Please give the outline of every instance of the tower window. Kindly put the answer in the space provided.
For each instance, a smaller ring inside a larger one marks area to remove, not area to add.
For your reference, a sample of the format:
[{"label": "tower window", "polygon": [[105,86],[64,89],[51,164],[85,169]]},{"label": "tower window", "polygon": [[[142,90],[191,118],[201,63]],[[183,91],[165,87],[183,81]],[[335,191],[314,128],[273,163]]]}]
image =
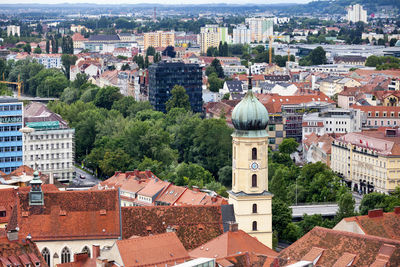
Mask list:
[{"label": "tower window", "polygon": [[253,204],[252,208],[252,212],[255,213],[257,213],[257,204]]},{"label": "tower window", "polygon": [[252,148],[252,160],[257,160],[257,148]]},{"label": "tower window", "polygon": [[257,187],[257,176],[258,175],[254,174],[252,176],[252,187]]},{"label": "tower window", "polygon": [[257,231],[257,221],[253,221],[252,224],[252,229],[253,231]]}]

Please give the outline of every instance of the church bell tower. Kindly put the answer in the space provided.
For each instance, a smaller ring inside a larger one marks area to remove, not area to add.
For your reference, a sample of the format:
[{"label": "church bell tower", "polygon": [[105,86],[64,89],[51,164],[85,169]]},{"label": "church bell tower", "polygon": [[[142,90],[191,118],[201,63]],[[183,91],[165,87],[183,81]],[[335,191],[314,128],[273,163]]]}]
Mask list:
[{"label": "church bell tower", "polygon": [[233,149],[232,170],[232,189],[229,193],[229,203],[233,204],[236,218],[239,228],[257,239],[272,249],[272,199],[273,195],[268,191],[268,135],[266,128],[268,121],[268,111],[253,94],[252,89],[252,80],[251,71],[249,71],[248,84],[248,91],[244,98],[237,105],[234,109],[232,115],[232,120],[235,130],[232,136]]}]

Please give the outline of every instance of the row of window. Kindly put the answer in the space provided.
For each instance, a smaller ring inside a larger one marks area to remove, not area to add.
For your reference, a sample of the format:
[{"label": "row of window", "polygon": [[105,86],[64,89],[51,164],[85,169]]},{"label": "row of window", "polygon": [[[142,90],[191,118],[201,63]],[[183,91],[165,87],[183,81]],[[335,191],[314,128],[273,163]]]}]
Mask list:
[{"label": "row of window", "polygon": [[0,172],[1,171],[5,173],[9,173],[17,169],[17,167],[7,167],[3,168],[0,168]]},{"label": "row of window", "polygon": [[22,156],[18,156],[16,157],[0,157],[0,163],[9,162],[21,162],[22,160]]},{"label": "row of window", "polygon": [[46,154],[34,155],[30,155],[30,159],[31,161],[36,160],[40,160],[61,159],[69,159],[70,155],[70,153],[54,153],[50,154]]},{"label": "row of window", "polygon": [[[380,117],[380,112],[376,111],[375,113],[375,117]],[[395,117],[395,112],[391,112],[390,115],[390,117]],[[370,110],[368,113],[368,117],[371,117],[372,116],[372,112]],[[383,112],[383,117],[387,117],[387,112]],[[398,112],[398,117],[400,117],[400,112]]]},{"label": "row of window", "polygon": [[47,145],[42,144],[38,145],[39,144],[34,145],[30,145],[30,150],[33,151],[34,149],[39,150],[39,149],[42,150],[46,147],[46,150],[51,149],[60,149],[69,148],[70,144],[68,143],[53,143],[51,144],[45,144]]},{"label": "row of window", "polygon": [[17,130],[21,129],[22,126],[21,125],[17,125],[15,126],[0,126],[0,132],[16,131],[19,131]]},{"label": "row of window", "polygon": [[22,105],[1,105],[0,107],[0,111],[7,111],[22,110]]},{"label": "row of window", "polygon": [[[72,254],[69,248],[68,247],[64,247],[61,252],[61,263],[66,263],[71,262],[71,254]],[[48,266],[51,266],[51,254],[49,249],[45,247],[42,251],[41,253],[44,259]],[[81,253],[87,253],[90,259],[90,250],[88,246],[86,246],[82,249]],[[56,253],[54,253],[53,257],[58,254]]]},{"label": "row of window", "polygon": [[45,134],[43,135],[32,135],[30,136],[30,140],[37,140],[52,139],[56,138],[57,139],[61,138],[61,139],[65,138],[69,138],[69,134]]},{"label": "row of window", "polygon": [[0,142],[9,142],[22,141],[22,136],[2,136],[4,137],[0,137]]},{"label": "row of window", "polygon": [[5,152],[9,152],[22,151],[22,146],[12,146],[10,147],[0,147],[0,153]]},{"label": "row of window", "polygon": [[[390,120],[388,120],[387,123],[388,127],[389,126],[393,124],[395,126],[397,125],[397,121],[395,120],[394,119],[392,124]],[[378,122],[376,119],[374,122],[374,126],[378,126]],[[384,126],[384,122],[382,119],[380,122],[381,127],[382,126]],[[371,120],[368,120],[368,126],[371,126],[372,122],[371,124]]]}]

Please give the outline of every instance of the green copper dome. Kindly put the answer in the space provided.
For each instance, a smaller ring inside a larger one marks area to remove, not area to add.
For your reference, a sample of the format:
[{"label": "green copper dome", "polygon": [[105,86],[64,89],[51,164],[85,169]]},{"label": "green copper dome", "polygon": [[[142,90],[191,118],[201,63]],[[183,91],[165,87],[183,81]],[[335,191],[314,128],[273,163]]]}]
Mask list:
[{"label": "green copper dome", "polygon": [[255,130],[253,131],[261,130],[265,130],[268,122],[268,111],[260,101],[256,98],[249,87],[250,90],[247,93],[245,97],[237,104],[233,111],[232,116],[232,122],[236,130],[245,131]]}]

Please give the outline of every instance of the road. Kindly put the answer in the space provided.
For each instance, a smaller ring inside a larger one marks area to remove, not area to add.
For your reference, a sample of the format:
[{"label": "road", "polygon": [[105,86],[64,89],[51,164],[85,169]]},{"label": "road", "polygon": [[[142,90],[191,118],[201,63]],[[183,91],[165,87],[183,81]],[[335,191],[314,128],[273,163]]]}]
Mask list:
[{"label": "road", "polygon": [[[80,169],[81,168],[75,167],[76,176],[71,182],[70,187],[75,187],[73,186],[80,187],[91,187],[99,183],[101,181],[89,173]],[[85,176],[85,179],[80,178],[81,176]]]}]

